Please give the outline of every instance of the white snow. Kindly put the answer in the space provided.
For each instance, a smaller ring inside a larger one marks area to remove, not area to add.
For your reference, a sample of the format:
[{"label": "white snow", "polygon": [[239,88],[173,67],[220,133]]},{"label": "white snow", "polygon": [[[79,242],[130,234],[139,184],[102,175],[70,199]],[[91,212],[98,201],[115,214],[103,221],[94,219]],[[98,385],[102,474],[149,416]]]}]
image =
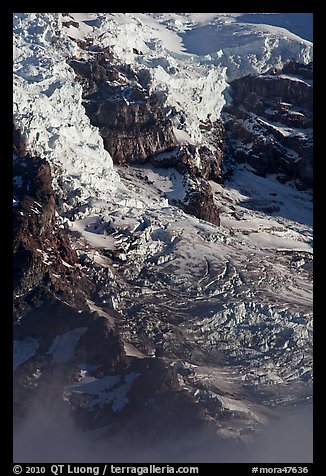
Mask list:
[{"label": "white snow", "polygon": [[250,233],[247,238],[252,241],[256,245],[263,249],[290,250],[304,251],[312,253],[312,246],[306,243],[301,243],[295,240],[279,236],[275,236],[270,233],[264,232],[257,232],[255,233]]},{"label": "white snow", "polygon": [[194,142],[191,138],[189,134],[185,131],[175,127],[174,126],[173,131],[178,142],[178,143],[183,144],[194,144]]},{"label": "white snow", "polygon": [[69,13],[69,14],[74,20],[79,22],[83,22],[86,24],[85,22],[89,21],[93,21],[97,18],[97,14],[91,13]]},{"label": "white snow", "polygon": [[301,82],[307,84],[310,88],[313,84],[313,80],[305,79],[301,79],[296,76],[287,74],[280,74],[279,77],[284,79],[288,79],[292,81],[294,81]]},{"label": "white snow", "polygon": [[[238,14],[227,13],[195,14],[91,13],[71,13],[71,18],[79,23],[78,27],[60,28],[61,22],[70,20],[60,14],[14,14],[14,122],[28,138],[27,150],[50,161],[54,174],[54,185],[63,195],[69,206],[88,202],[90,196],[107,200],[116,191],[118,178],[113,169],[111,157],[105,150],[97,129],[91,126],[81,102],[81,86],[74,80],[75,74],[65,61],[72,56],[78,57],[78,46],[69,36],[89,36],[100,46],[110,46],[115,54],[136,69],[149,69],[152,80],[151,89],[166,92],[166,108],[176,108],[175,127],[178,141],[182,143],[205,143],[205,134],[200,127],[201,121],[216,121],[225,102],[224,93],[230,80],[245,74],[260,73],[289,59],[306,62],[312,60],[312,44],[283,29],[266,25],[245,24],[237,22]],[[191,51],[192,47],[200,44],[204,50],[199,53]],[[180,115],[184,115],[185,121],[182,130],[178,127]],[[143,55],[133,54],[133,48],[141,51]],[[103,237],[99,246],[107,246]]]},{"label": "white snow", "polygon": [[127,356],[130,356],[138,358],[142,358],[149,357],[146,355],[142,352],[132,345],[126,342],[124,342],[124,349],[126,353]]},{"label": "white snow", "polygon": [[[288,221],[294,222],[290,228],[296,227],[298,230],[303,229],[302,225],[305,224],[312,229],[312,197],[310,193],[306,192],[301,192],[288,186],[285,186],[277,181],[274,176],[263,178],[251,173],[246,167],[239,166],[230,180],[226,182],[225,190],[219,185],[211,182],[212,187],[224,195],[225,193],[229,200],[240,205],[244,203],[249,199],[258,200],[257,207],[259,209],[259,202],[268,200],[271,203],[274,199],[280,208],[280,212],[275,213],[273,219],[275,220],[276,216],[282,216],[287,219],[284,223],[287,228],[289,224]],[[268,217],[269,223],[272,217]],[[265,220],[267,215],[264,215]]]},{"label": "white snow", "polygon": [[147,14],[137,13],[133,16],[140,21],[141,28],[144,28],[144,25],[148,26],[154,33],[156,38],[160,40],[166,50],[176,53],[181,53],[185,50],[182,44],[182,40],[178,34],[164,25],[158,22],[153,18]]},{"label": "white snow", "polygon": [[[91,35],[98,44],[111,47],[116,55],[137,68],[148,68],[152,77],[152,89],[166,92],[166,104],[185,114],[186,118],[185,130],[191,140],[200,142],[205,138],[199,126],[201,121],[206,121],[209,117],[212,122],[218,117],[225,102],[223,93],[230,80],[243,75],[264,73],[273,66],[279,66],[289,58],[299,61],[307,62],[312,60],[312,44],[282,28],[265,25],[237,23],[238,14],[203,14],[119,13],[98,15],[98,24],[94,27]],[[138,55],[133,53],[134,48],[144,54]]]},{"label": "white snow", "polygon": [[65,22],[69,22],[70,20],[74,20],[79,22],[78,28],[72,25],[68,27],[64,26],[63,30],[66,34],[72,38],[79,40],[83,40],[94,30],[91,26],[85,23],[85,21],[94,19],[94,15],[76,13],[74,14],[70,14],[70,16],[61,18],[61,21]]},{"label": "white snow", "polygon": [[109,376],[98,379],[94,377],[89,376],[84,371],[84,374],[79,382],[75,384],[68,387],[70,392],[79,393],[85,393],[89,395],[93,395],[99,398],[102,393],[105,393],[113,387],[120,381],[121,377],[119,376]]},{"label": "white snow", "polygon": [[[303,83],[310,87],[313,85],[313,80],[306,79],[302,79],[296,76],[288,74],[279,74],[278,73],[277,78],[286,79],[291,81]],[[275,75],[271,75],[268,74],[261,76],[261,79],[268,81],[269,80],[275,80]],[[281,104],[288,105],[288,103],[287,103],[283,103]]]},{"label": "white snow", "polygon": [[250,413],[250,409],[241,401],[231,398],[219,395],[217,398],[222,404],[223,408],[233,412],[239,412]]},{"label": "white snow", "polygon": [[55,336],[51,345],[47,353],[52,355],[52,363],[62,363],[66,362],[73,356],[75,349],[78,344],[80,337],[84,335],[87,330],[87,327],[79,327],[60,335]]},{"label": "white snow", "polygon": [[[152,184],[153,189],[157,192],[164,192],[166,198],[170,200],[182,200],[185,196],[186,192],[185,187],[183,182],[184,180],[183,176],[173,168],[164,168],[154,167],[150,165],[146,165],[140,166],[141,165],[135,167],[136,170],[141,171],[142,175],[148,177],[148,181]],[[160,156],[170,155],[170,153],[164,153]],[[160,155],[156,158],[159,160]]]},{"label": "white snow", "polygon": [[[115,245],[115,240],[110,236],[99,234],[99,231],[96,231],[96,226],[98,219],[95,215],[84,219],[76,220],[71,223],[70,229],[73,231],[79,232],[89,245],[95,248],[99,248],[114,249]],[[93,232],[88,230],[94,228],[95,228]]]},{"label": "white snow", "polygon": [[127,394],[130,389],[132,384],[140,374],[136,372],[131,372],[123,377],[119,376],[108,376],[98,379],[93,377],[85,376],[76,384],[68,387],[66,391],[74,393],[80,393],[93,396],[89,404],[89,408],[99,405],[101,406],[112,402],[112,409],[115,413],[121,411],[128,402]]},{"label": "white snow", "polygon": [[279,132],[285,137],[293,136],[296,135],[300,135],[300,134],[308,137],[310,133],[312,132],[306,129],[294,128],[293,128],[286,126],[284,126],[284,124],[277,122],[273,122],[262,119],[257,117],[256,119],[258,123],[260,123],[268,126]]},{"label": "white snow", "polygon": [[68,263],[64,260],[62,259],[61,261],[64,266],[68,268],[73,268],[73,266]]},{"label": "white snow", "polygon": [[126,404],[127,404],[129,400],[126,396],[136,378],[140,376],[140,373],[136,372],[132,372],[124,376],[124,383],[120,386],[112,390],[108,396],[108,400],[112,401],[112,408],[114,412],[121,411]]},{"label": "white snow", "polygon": [[[97,129],[91,125],[82,105],[82,87],[74,80],[75,74],[65,60],[76,54],[77,45],[60,34],[58,14],[44,13],[14,14],[14,43],[15,47],[14,68],[14,86],[13,113],[14,123],[28,139],[27,150],[32,154],[48,159],[54,171],[54,184],[58,190],[64,193],[66,200],[73,204],[78,201],[77,190],[85,200],[90,196],[107,197],[114,191],[118,176],[114,173],[111,156],[104,149],[102,140]],[[60,184],[56,181],[60,175]]]},{"label": "white snow", "polygon": [[31,338],[27,338],[23,340],[13,340],[13,370],[15,371],[17,367],[18,367],[34,355],[39,346],[39,340]]},{"label": "white snow", "polygon": [[[76,44],[66,33],[55,34],[57,22],[54,14],[18,14],[15,19],[14,120],[28,137],[28,149],[50,160],[57,190],[63,192],[66,210],[76,205],[76,214],[65,224],[81,234],[78,246],[92,258],[96,247],[96,262],[109,266],[102,250],[108,247],[122,263],[110,265],[113,270],[118,266],[119,279],[134,283],[127,298],[121,289],[114,297],[123,313],[130,299],[154,302],[166,312],[179,314],[183,320],[178,329],[194,334],[204,349],[223,348],[226,357],[243,356],[255,371],[253,376],[245,369],[245,379],[270,383],[279,379],[291,380],[310,367],[312,284],[308,275],[312,245],[312,206],[311,195],[280,184],[273,176],[262,178],[252,174],[248,168],[239,166],[224,186],[211,183],[221,215],[220,228],[188,215],[168,202],[172,199],[183,199],[185,192],[182,177],[175,171],[144,166],[116,168],[122,178],[119,182],[110,157],[105,151],[97,129],[90,126],[81,102],[81,89],[65,59],[79,54]],[[219,118],[229,80],[242,75],[261,73],[290,59],[307,63],[312,59],[312,44],[278,28],[237,23],[237,14],[129,14],[84,14],[74,19],[83,22],[96,20],[88,30],[96,44],[112,47],[118,58],[138,69],[150,69],[152,90],[165,91],[166,110],[176,107],[175,131],[179,142],[205,144],[206,132],[199,128],[202,121],[213,121]],[[96,378],[85,375],[70,391],[91,395],[90,406],[112,403],[113,411],[119,411],[126,403],[130,385],[137,375]],[[49,351],[55,362],[64,362],[70,358],[85,328],[78,328],[54,339]],[[195,50],[194,29],[203,27],[202,51]],[[277,346],[277,337],[282,337],[279,352],[270,363],[262,357]],[[136,354],[132,340],[123,337],[128,355]],[[264,121],[284,134],[292,134],[293,130],[274,123]],[[291,261],[286,252],[294,256],[300,252],[300,261]],[[36,350],[28,344],[23,358]],[[105,309],[88,303],[105,317]],[[276,207],[269,212],[261,211],[271,205]],[[144,55],[133,54],[135,47]],[[256,348],[252,347],[253,337],[257,339]],[[141,281],[150,272],[151,279]]]}]

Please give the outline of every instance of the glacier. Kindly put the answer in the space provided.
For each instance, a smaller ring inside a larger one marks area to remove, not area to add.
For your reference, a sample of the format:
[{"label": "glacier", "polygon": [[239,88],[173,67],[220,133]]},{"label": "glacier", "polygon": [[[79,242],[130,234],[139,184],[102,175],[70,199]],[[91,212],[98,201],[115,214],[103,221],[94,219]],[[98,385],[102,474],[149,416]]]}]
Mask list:
[{"label": "glacier", "polygon": [[[60,363],[66,374],[61,397],[83,422],[85,433],[105,428],[107,438],[112,424],[106,420],[111,410],[117,419],[140,399],[142,377],[161,360],[168,369],[164,377],[178,394],[189,394],[197,406],[205,409],[205,419],[217,425],[213,429],[219,437],[250,442],[253,434],[275,417],[298,405],[309,405],[312,397],[312,269],[313,240],[311,190],[297,190],[292,182],[285,185],[276,179],[276,173],[260,177],[249,164],[237,163],[223,184],[208,180],[221,220],[220,227],[186,213],[177,203],[185,198],[188,186],[183,175],[174,168],[155,167],[150,163],[123,166],[114,164],[97,127],[92,125],[84,107],[83,88],[69,62],[73,60],[85,65],[93,56],[92,48],[109,48],[113,53],[113,62],[130,65],[160,99],[165,117],[171,119],[177,143],[215,151],[214,130],[202,126],[223,120],[223,108],[232,102],[229,84],[235,79],[250,75],[260,75],[282,66],[290,59],[307,65],[313,61],[313,43],[282,27],[241,22],[240,14],[148,13],[16,13],[14,17],[14,75],[13,120],[25,143],[28,155],[46,160],[50,165],[57,206],[54,220],[67,236],[78,263],[61,260],[67,274],[76,272],[87,279],[82,292],[89,286],[87,303],[71,305],[63,297],[61,304],[68,307],[69,319],[46,329],[41,326],[41,336],[19,334],[21,324],[15,326],[19,335],[15,340],[15,369],[18,383],[25,371],[33,388]],[[109,334],[119,335],[123,358],[129,363],[124,370],[106,367]],[[101,333],[100,364],[93,355],[97,353],[97,332]],[[146,412],[155,401],[155,395],[145,400]],[[84,307],[94,318],[89,330]],[[49,249],[37,249],[47,260]],[[14,186],[19,187],[21,179],[17,174]],[[14,196],[14,210],[19,208],[19,201]],[[94,361],[85,363],[89,351]]]}]

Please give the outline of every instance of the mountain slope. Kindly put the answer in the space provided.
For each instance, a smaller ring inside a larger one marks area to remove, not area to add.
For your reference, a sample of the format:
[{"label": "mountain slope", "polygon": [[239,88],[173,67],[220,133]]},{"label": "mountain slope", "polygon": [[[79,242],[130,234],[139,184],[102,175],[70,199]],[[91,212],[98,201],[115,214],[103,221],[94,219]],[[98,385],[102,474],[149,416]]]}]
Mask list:
[{"label": "mountain slope", "polygon": [[[311,138],[311,97],[295,79],[285,79],[290,59],[305,64],[312,60],[312,43],[277,27],[242,24],[236,17],[217,14],[201,23],[190,14],[16,14],[14,18],[14,145],[15,287],[14,291],[15,387],[15,431],[18,436],[35,403],[48,400],[71,414],[84,434],[118,446],[121,440],[148,444],[193,432],[203,434],[214,446],[223,447],[222,439],[254,442],[264,424],[293,406],[311,402],[312,362],[312,216],[311,169],[302,174],[306,158],[298,147],[283,140],[267,127],[267,115],[278,111],[286,127],[301,128]],[[265,147],[245,146],[268,133],[277,139],[271,155]],[[214,35],[207,51],[192,51],[199,35]],[[288,164],[286,181],[276,179],[281,172],[274,148],[283,153],[281,159]],[[275,85],[272,99],[263,87],[270,74]],[[283,89],[292,94],[291,103],[285,110],[277,110],[278,101],[289,103]],[[251,126],[253,133],[248,140],[238,132]],[[312,66],[302,66],[299,75]]]}]

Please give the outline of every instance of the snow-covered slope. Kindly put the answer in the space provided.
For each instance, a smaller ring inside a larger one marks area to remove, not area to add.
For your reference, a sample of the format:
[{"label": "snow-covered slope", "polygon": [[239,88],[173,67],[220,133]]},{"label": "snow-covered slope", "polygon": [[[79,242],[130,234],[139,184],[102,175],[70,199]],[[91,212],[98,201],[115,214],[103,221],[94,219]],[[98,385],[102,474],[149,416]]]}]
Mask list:
[{"label": "snow-covered slope", "polygon": [[[312,60],[312,43],[297,36],[282,28],[265,25],[242,24],[235,21],[236,17],[223,14],[211,14],[206,21],[202,21],[202,15],[190,14],[114,14],[91,15],[71,14],[72,18],[81,22],[81,33],[85,23],[93,28],[91,34],[88,29],[86,36],[93,37],[96,43],[105,46],[110,46],[118,57],[137,68],[148,68],[153,82],[152,87],[165,93],[167,107],[176,109],[179,113],[175,119],[176,126],[188,132],[193,140],[200,142],[204,140],[200,124],[209,118],[212,122],[218,118],[225,101],[223,92],[229,81],[244,75],[261,73],[276,65],[280,65],[289,59],[301,62],[308,62]],[[67,29],[67,34],[76,35],[72,26]]]},{"label": "snow-covered slope", "polygon": [[26,139],[28,153],[48,159],[53,167],[57,191],[62,191],[65,200],[73,205],[80,201],[80,197],[106,197],[113,192],[119,179],[113,168],[112,160],[108,152],[104,150],[103,143],[97,129],[92,127],[82,104],[82,88],[75,80],[74,72],[65,61],[75,54],[76,45],[62,36],[57,15],[44,13],[37,14],[14,14],[14,80],[13,119],[16,126]]},{"label": "snow-covered slope", "polygon": [[[114,53],[124,62],[130,63],[137,69],[145,69],[152,77],[152,89],[157,90],[166,98],[167,114],[173,109],[171,116],[177,128],[188,133],[192,141],[200,143],[206,139],[200,124],[206,121],[214,122],[219,116],[225,101],[224,93],[229,81],[242,75],[262,72],[289,59],[306,62],[312,60],[312,44],[285,30],[281,30],[277,27],[237,23],[234,16],[213,13],[205,22],[200,15],[188,14],[71,14],[71,19],[78,26],[60,27],[63,21],[70,18],[52,14],[16,14],[14,18],[14,121],[28,139],[28,148],[32,153],[49,158],[56,167],[69,201],[74,201],[74,195],[103,197],[114,190],[118,177],[113,171],[111,158],[102,146],[102,141],[97,132],[90,124],[81,103],[81,87],[74,79],[75,75],[65,60],[81,53],[74,39],[90,38],[98,45],[111,47]],[[199,43],[204,50],[199,52],[195,48]]]},{"label": "snow-covered slope", "polygon": [[[162,431],[151,423],[185,407],[185,421],[195,422],[193,408],[200,408],[205,422],[214,423],[218,436],[242,438],[265,422],[273,405],[310,402],[312,374],[312,194],[277,182],[275,175],[257,176],[248,164],[237,165],[224,185],[209,181],[213,204],[219,208],[221,227],[187,214],[177,204],[186,197],[189,180],[208,183],[208,178],[168,166],[164,169],[156,166],[166,155],[159,155],[155,167],[149,163],[115,167],[97,128],[92,126],[82,103],[83,83],[75,74],[67,60],[87,65],[95,50],[114,54],[114,59],[102,58],[103,63],[130,64],[128,81],[131,85],[133,69],[162,101],[157,107],[164,119],[172,120],[177,140],[188,144],[197,158],[197,146],[222,147],[214,138],[231,79],[264,72],[291,59],[306,63],[312,60],[312,43],[280,27],[246,24],[237,19],[240,14],[42,14],[15,14],[14,19],[14,123],[25,138],[27,153],[47,159],[51,168],[56,196],[62,197],[58,211],[67,220],[63,233],[69,245],[62,247],[52,223],[55,208],[53,196],[51,214],[45,204],[51,183],[48,175],[42,204],[35,208],[37,191],[21,193],[25,209],[15,200],[15,211],[23,216],[20,223],[41,232],[36,252],[46,258],[55,245],[57,258],[52,267],[35,259],[30,273],[38,274],[40,285],[27,278],[28,307],[24,309],[24,296],[16,296],[18,323],[15,327],[15,370],[18,407],[25,392],[30,395],[58,369],[65,379],[55,391],[77,417],[84,430],[128,428],[129,424],[139,428],[148,415],[150,431]],[[38,287],[54,293],[54,301],[46,302],[44,315],[38,315],[42,294],[32,294]],[[47,241],[42,242],[43,220],[48,227]],[[112,83],[119,92],[126,77]],[[33,315],[30,321],[21,317],[25,311]],[[16,175],[16,189],[21,176]],[[63,256],[70,255],[69,264]]]}]

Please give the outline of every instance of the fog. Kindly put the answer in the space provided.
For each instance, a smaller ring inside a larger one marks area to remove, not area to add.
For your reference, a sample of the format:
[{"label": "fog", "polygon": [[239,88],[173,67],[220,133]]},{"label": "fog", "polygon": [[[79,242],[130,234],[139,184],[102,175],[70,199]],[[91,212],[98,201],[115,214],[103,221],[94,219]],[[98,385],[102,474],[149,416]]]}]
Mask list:
[{"label": "fog", "polygon": [[139,444],[140,438],[132,439],[127,436],[122,440],[112,435],[104,441],[97,440],[91,435],[79,430],[63,401],[41,400],[31,405],[23,422],[15,428],[14,437],[14,462],[27,463],[99,463],[103,462],[138,463],[180,463],[223,462],[280,463],[305,463],[312,462],[312,405],[296,409],[284,415],[272,423],[254,439],[253,443],[247,445],[227,440],[217,440],[203,431],[189,433],[164,441],[153,443],[149,445]]}]

